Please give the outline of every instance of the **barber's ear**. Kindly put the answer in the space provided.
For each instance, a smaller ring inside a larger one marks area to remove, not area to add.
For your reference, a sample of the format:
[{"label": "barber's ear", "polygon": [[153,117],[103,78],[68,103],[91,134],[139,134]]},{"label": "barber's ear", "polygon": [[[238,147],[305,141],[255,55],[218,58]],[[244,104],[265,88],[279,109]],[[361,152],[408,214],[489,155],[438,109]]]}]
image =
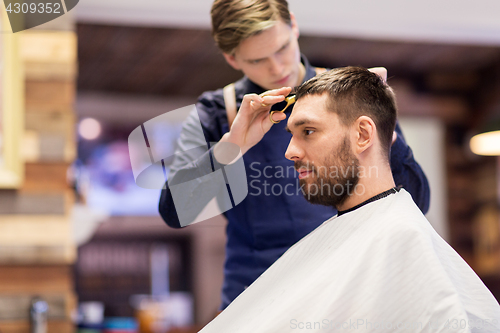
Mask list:
[{"label": "barber's ear", "polygon": [[223,53],[223,55],[227,63],[236,70],[240,70],[240,68],[236,60],[234,55],[225,53]]},{"label": "barber's ear", "polygon": [[365,116],[361,116],[356,120],[354,124],[354,128],[356,135],[355,147],[356,153],[360,154],[367,150],[367,149],[373,145],[376,133],[376,127],[374,121],[369,117]]}]

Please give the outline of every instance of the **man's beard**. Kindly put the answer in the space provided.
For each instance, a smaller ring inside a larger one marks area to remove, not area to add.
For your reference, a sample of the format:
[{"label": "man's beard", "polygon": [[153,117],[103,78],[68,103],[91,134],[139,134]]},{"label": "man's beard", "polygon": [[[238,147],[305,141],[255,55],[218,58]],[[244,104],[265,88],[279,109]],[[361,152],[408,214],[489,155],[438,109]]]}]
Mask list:
[{"label": "man's beard", "polygon": [[[359,181],[359,161],[351,151],[349,139],[345,136],[341,145],[328,157],[325,160],[324,166],[320,167],[312,166],[312,173],[308,178],[315,177],[312,182],[305,179],[300,179],[299,181],[305,197],[310,203],[328,206],[332,206],[336,208],[347,200],[350,195],[354,192],[355,188]],[[299,162],[295,162],[295,167],[297,170],[302,166],[308,166]]]}]

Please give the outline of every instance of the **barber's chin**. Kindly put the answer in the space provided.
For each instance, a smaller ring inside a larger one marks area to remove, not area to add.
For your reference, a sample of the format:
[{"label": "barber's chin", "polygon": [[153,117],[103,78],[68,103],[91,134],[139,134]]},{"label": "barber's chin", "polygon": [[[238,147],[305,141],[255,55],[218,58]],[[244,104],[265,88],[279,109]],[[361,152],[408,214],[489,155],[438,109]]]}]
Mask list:
[{"label": "barber's chin", "polygon": [[290,74],[272,83],[275,85],[281,87],[286,86],[290,86],[290,82],[292,77],[292,75]]},{"label": "barber's chin", "polygon": [[284,87],[288,87],[288,85],[284,84],[280,85],[273,83],[269,85],[268,84],[267,88],[264,89],[266,90],[270,90],[279,89]]}]

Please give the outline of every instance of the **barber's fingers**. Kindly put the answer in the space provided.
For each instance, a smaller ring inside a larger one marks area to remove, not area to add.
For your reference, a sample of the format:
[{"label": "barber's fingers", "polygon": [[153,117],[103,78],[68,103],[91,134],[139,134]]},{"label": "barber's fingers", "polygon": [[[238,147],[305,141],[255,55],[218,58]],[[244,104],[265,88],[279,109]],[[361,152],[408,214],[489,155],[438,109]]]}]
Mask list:
[{"label": "barber's fingers", "polygon": [[284,87],[276,89],[270,90],[269,90],[259,95],[259,96],[263,97],[268,96],[273,96],[284,95],[286,96],[291,92],[292,88],[290,87]]},{"label": "barber's fingers", "polygon": [[[254,128],[256,119],[263,115],[267,115],[269,112],[272,104],[274,104],[283,100],[285,96],[266,96],[265,98],[255,94],[246,94],[243,98],[240,108],[233,123],[231,131],[235,131],[243,133],[246,133]],[[265,106],[264,102],[265,102],[271,105],[266,105]]]},{"label": "barber's fingers", "polygon": [[269,116],[274,120],[274,121],[279,122],[286,119],[286,114],[283,112],[276,112]]},{"label": "barber's fingers", "polygon": [[251,104],[253,110],[258,111],[262,111],[267,110],[268,112],[273,104],[279,103],[285,100],[286,95],[270,95],[262,96],[258,95],[256,99],[252,99]]},{"label": "barber's fingers", "polygon": [[[233,124],[233,128],[237,122],[237,127],[242,130],[246,128],[246,132],[251,129],[253,123],[259,123],[262,125],[261,129],[265,132],[267,132],[273,124],[269,119],[269,112],[272,105],[284,101],[286,96],[290,93],[292,88],[288,87],[284,87],[278,89],[270,90],[260,95],[252,94],[248,94],[243,97],[242,103],[234,123]],[[273,116],[273,119],[277,121],[282,120],[287,117],[285,115]]]},{"label": "barber's fingers", "polygon": [[384,82],[387,82],[387,69],[384,67],[373,67],[375,68],[371,68],[368,70],[376,74],[380,77],[381,77]]},{"label": "barber's fingers", "polygon": [[292,87],[282,87],[284,88],[275,89],[267,91],[259,95],[253,94],[248,94],[243,97],[242,103],[240,109],[246,116],[250,116],[250,114],[261,113],[259,112],[269,111],[271,106],[277,103],[284,101],[285,97],[291,92]]},{"label": "barber's fingers", "polygon": [[[281,121],[286,119],[286,114],[283,112],[278,112],[270,113],[266,112],[264,113],[260,113],[255,117],[255,121],[260,124],[263,132],[266,133],[270,130],[273,125],[280,122]],[[270,120],[273,118],[274,122]]]},{"label": "barber's fingers", "polygon": [[281,95],[285,97],[291,92],[292,88],[290,87],[282,87],[282,88],[270,90],[258,95],[264,99],[264,102],[260,104],[264,107],[266,107],[272,105],[278,102],[281,102],[281,100],[276,101],[273,99],[269,99],[268,97],[278,96],[282,96]]},{"label": "barber's fingers", "polygon": [[243,98],[238,114],[238,116],[248,118],[252,118],[256,115],[263,112],[268,112],[273,104],[281,102],[286,98],[282,95],[274,96],[264,96],[264,97],[254,94],[246,94]]}]

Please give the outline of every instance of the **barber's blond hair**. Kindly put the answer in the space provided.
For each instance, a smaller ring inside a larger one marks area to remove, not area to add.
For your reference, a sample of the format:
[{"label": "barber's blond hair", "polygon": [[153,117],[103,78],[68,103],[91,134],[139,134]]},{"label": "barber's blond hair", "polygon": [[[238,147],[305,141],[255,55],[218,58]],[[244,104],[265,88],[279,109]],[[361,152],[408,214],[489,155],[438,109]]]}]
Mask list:
[{"label": "barber's blond hair", "polygon": [[229,54],[233,54],[238,45],[245,39],[272,27],[281,20],[286,24],[291,25],[291,19],[287,1],[285,0],[215,0],[212,6],[211,12],[212,22],[212,35],[217,45],[222,52]]}]

